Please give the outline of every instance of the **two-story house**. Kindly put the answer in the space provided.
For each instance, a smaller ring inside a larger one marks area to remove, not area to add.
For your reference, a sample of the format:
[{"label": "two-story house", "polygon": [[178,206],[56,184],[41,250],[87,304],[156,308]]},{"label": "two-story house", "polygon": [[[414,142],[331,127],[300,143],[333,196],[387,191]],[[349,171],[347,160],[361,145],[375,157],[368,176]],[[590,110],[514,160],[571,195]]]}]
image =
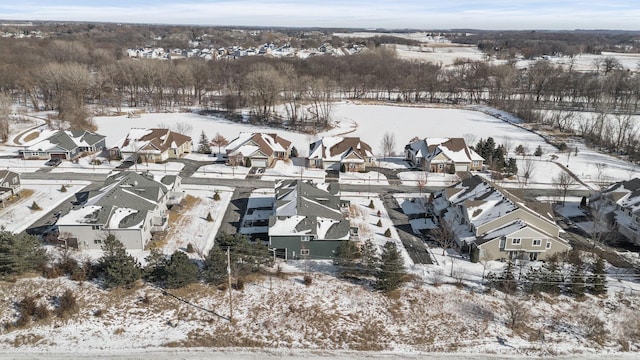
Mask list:
[{"label": "two-story house", "polygon": [[20,174],[9,170],[0,170],[0,203],[4,204],[6,200],[18,195],[22,189],[20,177]]},{"label": "two-story house", "polygon": [[339,183],[316,184],[310,181],[290,180],[285,180],[275,183],[275,199],[273,213],[269,220],[269,246],[283,257],[289,259],[309,258],[314,259],[330,259],[335,253],[336,248],[344,241],[357,241],[357,228],[351,228],[348,213],[349,202],[341,200],[338,195],[339,191]]},{"label": "two-story house", "polygon": [[477,171],[482,170],[484,159],[472,149],[468,146],[463,138],[428,138],[422,139],[414,138],[410,143],[405,146],[405,159],[412,167],[431,172]]},{"label": "two-story house", "polygon": [[153,233],[165,230],[168,223],[167,207],[180,203],[183,194],[180,190],[180,177],[173,175],[164,176],[160,181],[153,180],[153,174],[147,173],[142,174],[126,171],[111,176],[106,179],[102,187],[97,190],[75,193],[75,205],[68,213],[60,218],[57,223],[59,229],[60,239],[65,241],[68,246],[83,249],[100,249],[104,240],[108,234],[115,235],[124,245],[128,249],[134,249],[143,250],[145,246],[151,239]]},{"label": "two-story house", "polygon": [[370,145],[364,142],[358,137],[323,137],[310,145],[308,160],[308,166],[312,168],[318,168],[332,170],[342,170],[350,172],[365,171],[366,167],[375,165],[375,159]]},{"label": "two-story house", "polygon": [[468,246],[479,251],[479,258],[486,260],[511,259],[543,260],[556,253],[566,252],[571,249],[567,241],[559,237],[560,227],[555,223],[551,204],[525,201],[487,181],[479,176],[474,176],[442,190],[435,195],[431,204],[433,212],[438,219],[440,226],[448,226],[454,234],[454,240],[459,247]]},{"label": "two-story house", "polygon": [[132,128],[125,138],[122,139],[109,149],[110,156],[121,158],[127,160],[157,163],[166,161],[172,158],[180,158],[192,151],[192,141],[191,137],[166,129],[162,129],[156,128],[152,129]]},{"label": "two-story house", "polygon": [[621,234],[635,244],[640,245],[640,178],[634,178],[629,180],[618,182],[611,185],[607,188],[591,197],[589,203],[592,211],[598,215],[600,222],[605,223],[610,228],[615,229]]}]

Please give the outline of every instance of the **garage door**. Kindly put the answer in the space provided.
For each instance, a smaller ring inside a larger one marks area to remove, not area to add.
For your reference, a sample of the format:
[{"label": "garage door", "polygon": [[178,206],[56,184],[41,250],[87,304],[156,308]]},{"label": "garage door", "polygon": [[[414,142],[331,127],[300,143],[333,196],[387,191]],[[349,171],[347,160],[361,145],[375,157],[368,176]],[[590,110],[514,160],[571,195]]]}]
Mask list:
[{"label": "garage door", "polygon": [[266,167],[266,159],[252,159],[251,163],[252,167]]},{"label": "garage door", "polygon": [[50,156],[51,159],[65,159],[67,158],[65,153],[59,154],[57,154],[51,153]]}]

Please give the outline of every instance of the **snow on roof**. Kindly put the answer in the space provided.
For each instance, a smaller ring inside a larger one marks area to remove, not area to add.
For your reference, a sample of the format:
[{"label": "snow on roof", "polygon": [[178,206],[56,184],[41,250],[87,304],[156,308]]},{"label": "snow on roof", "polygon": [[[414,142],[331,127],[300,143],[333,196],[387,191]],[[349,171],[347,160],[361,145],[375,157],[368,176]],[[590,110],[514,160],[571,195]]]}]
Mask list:
[{"label": "snow on roof", "polygon": [[243,145],[234,150],[230,153],[229,152],[229,156],[233,156],[239,154],[241,154],[246,157],[251,155],[255,153],[259,150],[259,147],[254,145],[246,144],[248,145]]},{"label": "snow on roof", "polygon": [[102,206],[84,206],[77,209],[73,209],[67,214],[63,216],[57,221],[56,225],[74,225],[91,224],[95,224],[97,219],[96,215],[102,208]]},{"label": "snow on roof", "polygon": [[487,241],[514,233],[515,231],[519,230],[528,226],[523,220],[518,219],[509,223],[502,227],[488,231],[483,237],[483,240]]},{"label": "snow on roof", "polygon": [[317,227],[316,231],[318,238],[318,239],[322,239],[326,238],[327,233],[332,226],[340,223],[340,221],[331,219],[322,218],[318,218],[317,221]]},{"label": "snow on roof", "polygon": [[302,231],[297,230],[297,225],[306,219],[306,216],[293,215],[295,216],[281,217],[276,217],[274,223],[269,228],[269,235],[302,235],[311,233],[311,229],[300,230]]},{"label": "snow on roof", "polygon": [[[108,223],[107,227],[111,229],[115,229],[120,228],[121,221],[128,216],[133,214],[137,214],[139,211],[134,209],[126,208],[116,208],[112,213]],[[142,223],[138,223],[128,227],[129,228],[139,228]]]}]

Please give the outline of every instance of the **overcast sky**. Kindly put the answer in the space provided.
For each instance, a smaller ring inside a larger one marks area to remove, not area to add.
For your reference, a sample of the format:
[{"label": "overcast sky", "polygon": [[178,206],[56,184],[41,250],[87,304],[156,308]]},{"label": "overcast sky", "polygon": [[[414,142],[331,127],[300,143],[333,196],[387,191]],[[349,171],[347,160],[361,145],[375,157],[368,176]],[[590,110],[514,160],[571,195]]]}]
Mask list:
[{"label": "overcast sky", "polygon": [[366,1],[346,0],[207,0],[187,0],[183,2],[169,0],[139,1],[107,0],[103,1],[89,0],[21,1],[3,0],[0,6],[0,19],[11,20],[51,20],[209,25],[321,27],[405,28],[428,29],[472,28],[479,29],[551,29],[605,29],[640,30],[640,0],[469,0],[370,0]]}]

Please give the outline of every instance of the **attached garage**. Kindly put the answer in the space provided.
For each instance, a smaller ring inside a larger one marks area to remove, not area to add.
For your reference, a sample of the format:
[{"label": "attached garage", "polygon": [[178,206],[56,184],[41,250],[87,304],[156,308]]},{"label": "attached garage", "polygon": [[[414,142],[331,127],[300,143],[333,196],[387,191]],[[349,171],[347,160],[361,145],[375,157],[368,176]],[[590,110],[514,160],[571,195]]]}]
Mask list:
[{"label": "attached garage", "polygon": [[254,167],[261,167],[266,168],[267,166],[267,159],[266,159],[255,158],[251,159],[251,166]]},{"label": "attached garage", "polygon": [[61,159],[63,160],[68,159],[67,154],[65,153],[50,153],[50,158],[53,159]]}]

